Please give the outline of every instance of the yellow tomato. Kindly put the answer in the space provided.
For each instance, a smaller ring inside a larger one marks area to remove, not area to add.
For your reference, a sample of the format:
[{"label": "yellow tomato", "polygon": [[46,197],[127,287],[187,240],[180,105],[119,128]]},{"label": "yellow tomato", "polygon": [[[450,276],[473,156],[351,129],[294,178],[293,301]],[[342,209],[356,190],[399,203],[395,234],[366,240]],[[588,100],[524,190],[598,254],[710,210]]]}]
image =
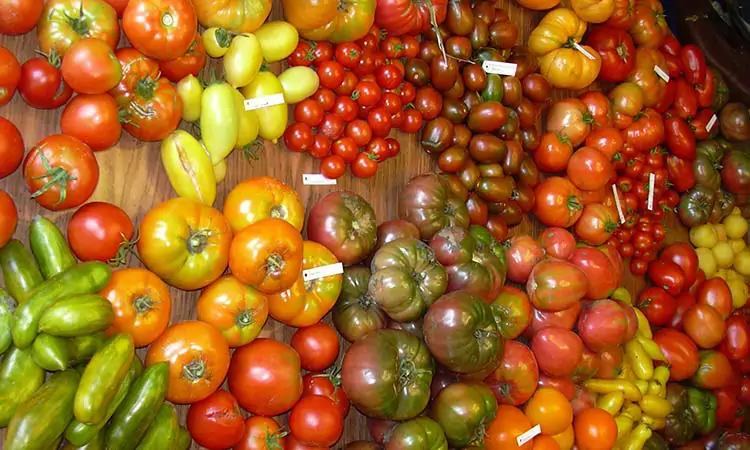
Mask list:
[{"label": "yellow tomato", "polygon": [[238,112],[238,134],[236,148],[243,148],[254,141],[258,137],[259,129],[259,122],[256,112],[252,110],[249,111],[245,109],[244,104],[245,97],[237,90],[235,90],[236,107]]},{"label": "yellow tomato", "polygon": [[253,80],[259,71],[263,62],[263,56],[261,50],[260,42],[254,34],[247,34],[245,35],[239,35],[234,38],[228,50],[223,58],[223,63],[226,79],[229,84],[236,88],[245,86]]},{"label": "yellow tomato", "polygon": [[572,40],[580,43],[588,25],[576,15],[573,10],[566,8],[557,8],[547,13],[532,32],[529,38],[528,46],[532,53],[538,56],[545,55],[568,44]]},{"label": "yellow tomato", "polygon": [[590,85],[597,77],[601,68],[601,59],[599,53],[589,46],[581,46],[592,59],[585,55],[580,50],[569,48],[561,48],[553,50],[543,56],[539,60],[540,68],[540,72],[553,86],[566,89],[580,90]]},{"label": "yellow tomato", "polygon": [[723,224],[714,224],[713,226],[716,231],[717,235],[719,241],[726,241],[727,239],[727,234],[725,228]]},{"label": "yellow tomato", "polygon": [[742,308],[746,304],[748,299],[749,291],[748,287],[744,279],[740,278],[733,277],[729,277],[726,281],[732,295],[732,304],[734,309]]},{"label": "yellow tomato", "polygon": [[177,87],[177,91],[183,103],[182,118],[184,121],[191,122],[195,122],[200,118],[201,110],[201,101],[203,92],[203,88],[200,83],[200,82],[194,75],[190,74],[178,82]]},{"label": "yellow tomato", "polygon": [[295,49],[299,41],[299,34],[297,29],[289,23],[284,21],[271,21],[262,25],[255,33],[260,43],[264,59],[268,62],[273,62],[280,61],[287,58]]},{"label": "yellow tomato", "polygon": [[550,9],[556,6],[560,3],[560,0],[515,0],[519,5],[525,8],[533,10],[545,10]]},{"label": "yellow tomato", "polygon": [[734,258],[734,253],[731,246],[729,242],[725,241],[721,241],[715,246],[711,249],[715,260],[716,260],[717,266],[721,268],[728,268],[732,266]]},{"label": "yellow tomato", "polygon": [[280,74],[278,78],[283,90],[286,104],[295,104],[311,96],[319,88],[319,78],[317,74],[313,69],[303,66],[298,66],[289,68]]},{"label": "yellow tomato", "polygon": [[202,145],[191,135],[186,131],[178,129],[161,142],[161,156],[163,165],[173,188],[179,196],[188,198],[208,206],[214,203],[216,196],[216,181],[212,162]]},{"label": "yellow tomato", "polygon": [[226,176],[227,170],[227,165],[226,160],[222,160],[218,163],[213,165],[213,168],[216,184],[223,182]]},{"label": "yellow tomato", "polygon": [[214,58],[220,58],[226,54],[231,44],[232,40],[231,34],[227,30],[216,27],[212,27],[205,30],[202,36],[206,52],[210,56]]},{"label": "yellow tomato", "polygon": [[[282,102],[281,104],[275,104],[254,109],[259,121],[259,135],[263,138],[275,143],[283,134],[286,128],[288,119],[288,108],[286,104]],[[242,93],[246,99],[251,99],[258,100],[262,98],[270,98],[276,94],[280,94],[283,99],[283,88],[277,77],[273,73],[266,71],[261,71],[250,84],[242,88]]]},{"label": "yellow tomato", "polygon": [[740,215],[730,215],[724,220],[723,224],[725,228],[727,235],[728,239],[740,239],[744,238],[747,233],[748,229],[748,221]]},{"label": "yellow tomato", "polygon": [[696,253],[698,257],[699,263],[699,267],[705,272],[706,278],[711,278],[716,274],[717,270],[717,264],[712,251],[708,248],[701,247],[696,249]]},{"label": "yellow tomato", "polygon": [[570,5],[575,13],[579,17],[584,21],[590,23],[603,23],[612,16],[615,8],[615,0],[569,0]]},{"label": "yellow tomato", "polygon": [[710,224],[705,224],[690,228],[689,235],[690,241],[694,247],[711,248],[717,244],[719,240],[719,237],[716,229]]},{"label": "yellow tomato", "polygon": [[202,98],[202,110],[200,120],[201,135],[204,143],[211,157],[212,165],[224,159],[229,155],[236,145],[239,131],[238,126],[239,119],[235,94],[235,89],[227,83],[217,83],[209,86],[204,90]]},{"label": "yellow tomato", "polygon": [[742,239],[733,239],[729,241],[729,242],[731,246],[734,253],[738,253],[746,248],[747,246],[746,242]]},{"label": "yellow tomato", "polygon": [[[750,276],[750,250],[746,249],[736,254],[734,262],[734,269],[740,274],[744,276]],[[708,279],[708,273],[707,276]]]}]

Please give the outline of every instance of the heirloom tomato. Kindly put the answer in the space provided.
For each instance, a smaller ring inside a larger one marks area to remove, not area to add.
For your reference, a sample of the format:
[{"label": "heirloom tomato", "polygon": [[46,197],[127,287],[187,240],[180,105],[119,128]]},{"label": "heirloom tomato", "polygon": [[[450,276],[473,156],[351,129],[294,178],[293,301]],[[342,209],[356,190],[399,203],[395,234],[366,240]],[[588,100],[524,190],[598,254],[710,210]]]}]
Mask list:
[{"label": "heirloom tomato", "polygon": [[465,204],[465,200],[461,199],[453,189],[447,178],[436,174],[430,174],[413,177],[402,191],[399,198],[399,217],[413,223],[419,230],[422,239],[428,240],[441,229],[447,226],[467,227],[469,223],[468,210]]},{"label": "heirloom tomato", "polygon": [[633,41],[629,34],[625,30],[605,25],[592,28],[588,33],[586,37],[586,43],[596,50],[600,55],[602,60],[602,64],[599,76],[602,80],[615,83],[624,81],[635,66],[635,49]]},{"label": "heirloom tomato", "polygon": [[579,190],[567,179],[560,177],[550,177],[541,182],[534,190],[535,198],[534,215],[544,224],[549,227],[568,227],[574,225],[579,219],[582,213],[583,207],[579,198]]},{"label": "heirloom tomato", "polygon": [[676,300],[662,288],[657,286],[647,288],[640,292],[638,299],[635,305],[641,310],[651,324],[655,326],[663,326],[669,324],[676,310],[677,306]]},{"label": "heirloom tomato", "polygon": [[191,405],[187,413],[186,425],[192,439],[200,445],[210,450],[221,450],[232,447],[240,441],[245,431],[245,423],[240,409],[235,398],[225,390],[219,389],[208,397]]},{"label": "heirloom tomato", "polygon": [[572,154],[567,167],[567,175],[569,180],[578,188],[582,190],[595,191],[604,188],[614,174],[614,169],[606,155],[595,148],[589,147],[581,147]]},{"label": "heirloom tomato", "polygon": [[375,12],[375,24],[393,36],[410,35],[416,35],[428,32],[434,26],[438,26],[445,21],[447,13],[447,2],[443,0],[434,1],[430,3],[422,3],[411,0],[378,0]]},{"label": "heirloom tomato", "polygon": [[148,142],[162,140],[175,130],[181,119],[182,113],[182,102],[174,86],[165,78],[160,78],[159,64],[132,48],[122,48],[117,50],[116,55],[123,68],[123,76],[121,81],[110,93],[127,114],[128,120],[123,126],[129,133],[138,139]]},{"label": "heirloom tomato", "polygon": [[64,81],[60,70],[61,60],[55,51],[45,57],[36,57],[28,60],[21,66],[21,78],[17,89],[25,102],[34,108],[43,109],[54,109],[66,103],[72,95],[73,91]]},{"label": "heirloom tomato", "polygon": [[634,120],[634,122],[623,131],[626,143],[632,145],[636,152],[643,153],[664,142],[665,136],[664,124],[661,115],[653,109],[648,108]]},{"label": "heirloom tomato", "polygon": [[539,379],[539,371],[536,359],[529,347],[517,341],[507,341],[500,364],[483,382],[493,391],[498,403],[518,406],[527,402],[536,390]]},{"label": "heirloom tomato", "polygon": [[223,212],[234,232],[238,232],[247,226],[265,218],[277,218],[287,221],[298,230],[302,231],[304,220],[304,208],[297,194],[291,187],[272,177],[252,177],[238,184],[229,193],[225,201]]},{"label": "heirloom tomato", "polygon": [[5,246],[15,233],[17,226],[18,214],[16,206],[11,196],[4,191],[0,189],[0,212],[2,212],[2,220],[0,220],[0,247]]},{"label": "heirloom tomato", "polygon": [[719,312],[725,320],[729,317],[732,312],[732,296],[727,282],[721,278],[716,277],[708,279],[700,286],[696,295],[696,299],[699,304],[703,304],[711,306]]},{"label": "heirloom tomato", "polygon": [[663,56],[659,50],[654,48],[638,47],[635,53],[635,67],[628,77],[628,81],[632,82],[640,87],[643,92],[644,98],[644,105],[650,107],[658,104],[662,99],[665,93],[667,83],[654,70],[655,66],[666,70],[666,64]]},{"label": "heirloom tomato", "polygon": [[567,377],[573,374],[583,358],[584,346],[579,336],[572,331],[562,328],[553,326],[544,328],[536,333],[531,340],[530,347],[534,354],[541,371],[553,377]]},{"label": "heirloom tomato", "polygon": [[346,265],[357,263],[367,257],[375,247],[377,226],[374,211],[368,202],[360,196],[350,192],[335,192],[325,196],[316,203],[310,211],[308,221],[308,236],[310,240],[320,243],[333,252],[337,259]]},{"label": "heirloom tomato", "polygon": [[253,414],[265,416],[273,416],[281,414],[289,410],[301,397],[303,388],[299,355],[287,344],[266,338],[260,338],[234,351],[228,375],[228,385],[231,392],[237,399],[242,408]]},{"label": "heirloom tomato", "polygon": [[309,445],[329,447],[337,442],[343,432],[343,417],[332,399],[322,396],[312,395],[304,397],[293,407],[289,415],[289,428],[293,436],[301,442]]},{"label": "heirloom tomato", "polygon": [[[298,269],[293,283],[288,289],[269,296],[269,308],[271,316],[278,321],[294,327],[309,327],[319,322],[332,308],[341,292],[342,276],[338,274],[310,280],[306,279]],[[324,246],[312,241],[304,241],[302,248],[301,270],[307,270],[338,263],[336,257]]]},{"label": "heirloom tomato", "polygon": [[540,244],[535,241],[531,236],[525,235],[518,235],[510,238],[506,243],[506,258],[508,265],[507,275],[509,280],[518,283],[525,283],[534,266],[544,257],[544,252]]},{"label": "heirloom tomato", "polygon": [[452,447],[459,447],[483,445],[484,437],[483,430],[495,416],[497,406],[497,402],[489,388],[485,384],[474,382],[457,382],[447,386],[438,393],[432,403],[430,415],[444,430],[448,441]]},{"label": "heirloom tomato", "polygon": [[77,96],[65,107],[61,119],[61,129],[64,134],[76,137],[88,145],[95,152],[107,149],[118,143],[122,132],[117,102],[109,95],[104,93],[90,95],[82,94]]},{"label": "heirloom tomato", "polygon": [[743,359],[750,354],[750,327],[743,317],[733,316],[727,320],[726,333],[719,349],[732,361],[738,361]]},{"label": "heirloom tomato", "polygon": [[529,430],[533,425],[529,419],[521,410],[514,406],[508,405],[499,405],[494,419],[489,424],[485,431],[485,439],[484,441],[486,448],[494,450],[532,450],[535,441],[530,440],[522,445],[518,446],[517,439],[518,437]]},{"label": "heirloom tomato", "polygon": [[536,390],[534,395],[525,406],[524,411],[527,416],[533,423],[541,426],[541,430],[543,434],[549,436],[561,433],[572,423],[573,417],[573,409],[569,400],[559,391],[553,388],[542,387]]},{"label": "heirloom tomato", "polygon": [[576,243],[575,238],[567,229],[556,227],[546,228],[538,240],[540,245],[544,251],[545,254],[553,258],[567,260],[576,248]]},{"label": "heirloom tomato", "polygon": [[618,435],[618,427],[614,417],[609,412],[599,408],[589,408],[582,411],[575,416],[574,427],[575,439],[579,450],[596,450],[610,448],[614,448]]},{"label": "heirloom tomato", "polygon": [[99,167],[96,159],[90,148],[78,139],[70,136],[58,134],[49,136],[40,141],[26,156],[23,165],[23,174],[32,197],[44,208],[55,211],[70,209],[79,206],[90,198],[96,188],[99,178]]},{"label": "heirloom tomato", "polygon": [[540,144],[533,152],[534,161],[539,170],[549,173],[555,173],[564,171],[573,152],[573,148],[568,137],[555,133],[546,133],[541,136]]},{"label": "heirloom tomato", "polygon": [[177,83],[189,74],[198,77],[204,66],[207,58],[205,46],[202,38],[200,34],[196,32],[194,38],[186,52],[184,54],[173,59],[161,61],[159,63],[161,74],[171,81]]},{"label": "heirloom tomato", "polygon": [[561,311],[569,308],[581,300],[587,293],[589,283],[585,272],[573,264],[562,260],[547,259],[540,262],[535,266],[530,275],[527,284],[527,292],[532,305],[536,308],[544,311],[553,312]]},{"label": "heirloom tomato", "polygon": [[111,49],[115,49],[119,41],[120,33],[118,18],[115,10],[103,0],[51,0],[46,2],[41,17],[37,26],[37,35],[40,50],[46,54],[50,54],[53,49],[59,56],[64,56],[70,46],[75,42],[84,38],[95,38],[107,43]]},{"label": "heirloom tomato", "polygon": [[615,275],[615,270],[609,258],[601,250],[591,247],[579,247],[573,252],[568,261],[583,271],[588,280],[588,288],[585,296],[589,299],[598,299],[607,298],[618,286],[619,276]]},{"label": "heirloom tomato", "polygon": [[699,366],[698,349],[693,341],[685,334],[676,330],[668,328],[663,328],[655,333],[653,339],[659,346],[666,358],[671,368],[670,375],[670,380],[675,381],[681,381],[692,377]]},{"label": "heirloom tomato", "polygon": [[635,43],[639,46],[657,49],[662,45],[666,36],[670,34],[668,26],[666,22],[662,4],[660,0],[636,0],[633,10],[633,16],[634,20],[629,30]]},{"label": "heirloom tomato", "polygon": [[546,128],[548,133],[556,133],[569,139],[571,145],[576,149],[586,138],[591,130],[594,119],[588,110],[586,105],[581,100],[574,98],[569,98],[555,102],[547,112],[546,123]]},{"label": "heirloom tomato", "polygon": [[286,221],[275,218],[266,218],[245,227],[236,234],[232,241],[229,253],[229,266],[232,272],[241,282],[251,285],[266,294],[278,294],[290,288],[300,276],[303,259],[303,241],[299,231]]},{"label": "heirloom tomato", "polygon": [[340,334],[350,342],[354,342],[371,331],[385,328],[388,320],[386,315],[371,296],[369,292],[370,269],[363,266],[351,266],[344,269],[341,294],[334,306],[332,314],[332,320]]},{"label": "heirloom tomato", "polygon": [[300,31],[300,35],[306,39],[313,41],[329,41],[336,44],[356,41],[367,34],[374,21],[377,0],[357,0],[342,4],[335,2],[318,2],[307,0],[302,1],[284,0],[282,3],[284,7],[285,18]]},{"label": "heirloom tomato", "polygon": [[205,288],[198,299],[196,307],[198,320],[211,324],[221,332],[230,347],[239,347],[247,344],[254,340],[260,333],[268,317],[268,301],[265,295],[253,288],[242,283],[234,275],[225,275]]},{"label": "heirloom tomato", "polygon": [[189,199],[178,197],[166,201],[152,209],[146,214],[140,225],[138,252],[143,263],[151,270],[169,284],[183,290],[195,290],[206,286],[217,279],[227,267],[232,232],[226,219],[218,210]]},{"label": "heirloom tomato", "polygon": [[211,395],[222,383],[227,373],[230,361],[229,348],[223,336],[211,325],[198,321],[185,321],[169,327],[149,348],[145,362],[148,366],[161,362],[169,362],[169,380],[166,398],[171,402],[180,404],[197,402]]},{"label": "heirloom tomato", "polygon": [[274,419],[261,416],[251,416],[246,419],[245,424],[245,431],[243,436],[237,444],[233,448],[233,450],[277,450],[282,448],[286,449],[286,433]]},{"label": "heirloom tomato", "polygon": [[0,179],[4,178],[15,172],[18,168],[23,160],[25,150],[23,138],[17,127],[10,121],[1,116],[0,117],[0,150]]},{"label": "heirloom tomato", "polygon": [[111,263],[115,265],[125,264],[129,256],[128,249],[132,248],[134,229],[131,219],[122,209],[112,204],[101,202],[90,202],[78,209],[71,217],[67,230],[67,238],[72,250],[78,259],[82,261],[90,261],[94,260]]},{"label": "heirloom tomato", "polygon": [[[300,354],[301,364],[305,370],[314,371],[321,371],[328,368],[334,364],[339,354],[339,341],[338,334],[329,326],[324,323],[316,323],[316,324],[299,329],[295,332],[291,340],[290,345]],[[305,379],[305,391],[312,376]],[[345,409],[348,409],[348,401]],[[303,391],[303,396],[307,393]],[[319,376],[316,378],[325,378]]]},{"label": "heirloom tomato", "polygon": [[191,0],[130,0],[123,14],[122,25],[123,30],[131,44],[146,56],[160,60],[171,60],[182,56],[187,52],[194,40],[197,30],[196,11]]},{"label": "heirloom tomato", "polygon": [[726,329],[726,325],[722,316],[715,308],[709,305],[700,303],[691,307],[684,313],[683,322],[684,332],[700,347],[706,349],[713,348],[721,342],[725,334]]},{"label": "heirloom tomato", "polygon": [[0,19],[0,34],[7,35],[19,35],[27,33],[36,26],[41,16],[44,5],[44,0],[2,0],[0,3],[0,9],[3,13]]},{"label": "heirloom tomato", "polygon": [[67,51],[60,68],[63,79],[73,90],[82,94],[103,94],[117,86],[122,78],[122,69],[118,60],[109,46],[101,40],[94,38],[83,38],[73,43]]},{"label": "heirloom tomato", "polygon": [[522,335],[529,325],[532,313],[531,309],[531,305],[527,295],[520,289],[510,286],[504,286],[500,293],[490,305],[495,316],[500,334],[506,339],[514,339]]},{"label": "heirloom tomato", "polygon": [[575,230],[576,236],[584,242],[591,245],[599,245],[604,244],[618,227],[617,214],[616,210],[609,206],[599,203],[585,205],[581,216],[575,225]]},{"label": "heirloom tomato", "polygon": [[720,389],[729,386],[737,378],[728,359],[723,353],[713,350],[703,350],[699,352],[699,365],[697,370],[691,380],[694,386],[704,389]]}]

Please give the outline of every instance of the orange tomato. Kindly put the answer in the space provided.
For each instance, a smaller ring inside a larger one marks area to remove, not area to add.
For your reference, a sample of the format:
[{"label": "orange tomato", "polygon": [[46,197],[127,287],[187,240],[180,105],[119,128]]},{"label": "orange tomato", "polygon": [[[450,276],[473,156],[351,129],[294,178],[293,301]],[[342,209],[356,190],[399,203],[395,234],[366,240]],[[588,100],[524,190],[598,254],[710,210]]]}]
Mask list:
[{"label": "orange tomato", "polygon": [[150,365],[164,361],[169,363],[169,383],[166,399],[174,403],[183,404],[196,402],[209,396],[221,385],[228,371],[230,358],[228,344],[222,335],[212,326],[202,321],[185,321],[170,327],[150,346],[146,358],[146,364]]},{"label": "orange tomato", "polygon": [[572,425],[569,425],[562,433],[557,434],[550,437],[557,442],[561,450],[570,450],[573,448],[575,440],[575,435],[574,430]]},{"label": "orange tomato", "polygon": [[[319,322],[332,308],[336,302],[341,291],[343,275],[334,275],[305,282],[301,273],[289,290],[269,296],[269,307],[271,316],[276,320],[288,325],[296,327],[307,327]],[[304,241],[302,270],[338,263],[337,259],[324,245],[311,241]]]},{"label": "orange tomato", "polygon": [[538,436],[534,439],[533,444],[532,450],[560,450],[560,446],[551,436],[545,436],[541,435],[543,436]]},{"label": "orange tomato", "polygon": [[560,0],[516,0],[518,4],[528,9],[537,10],[545,10],[550,9],[556,6],[560,3]]},{"label": "orange tomato", "polygon": [[268,316],[268,301],[265,295],[254,288],[244,285],[234,275],[226,275],[208,286],[202,293],[197,302],[197,316],[198,320],[208,323],[217,328],[226,339],[230,347],[238,347],[249,343],[258,336],[267,320]]},{"label": "orange tomato", "polygon": [[516,440],[518,436],[529,430],[533,425],[527,416],[519,409],[514,406],[506,405],[499,405],[495,417],[489,425],[487,429],[484,443],[487,450],[531,450],[533,446],[533,440],[526,443],[519,447]]},{"label": "orange tomato", "polygon": [[171,297],[167,285],[154,273],[142,268],[129,268],[114,272],[108,284],[99,294],[111,302],[115,317],[114,322],[106,332],[107,337],[121,332],[131,334],[136,347],[143,347],[152,343],[162,334],[169,324],[171,312]]},{"label": "orange tomato", "polygon": [[299,277],[302,263],[303,240],[298,230],[284,220],[275,218],[265,218],[242,229],[233,239],[230,247],[229,258],[229,266],[233,274],[242,282],[252,286],[266,294],[275,294],[289,289]]},{"label": "orange tomato", "polygon": [[274,178],[265,176],[251,178],[240,183],[232,189],[225,200],[223,212],[227,218],[233,231],[237,233],[245,227],[262,219],[272,217],[287,221],[299,231],[303,228],[305,215],[304,207],[297,194],[291,187]]},{"label": "orange tomato", "polygon": [[575,418],[574,425],[575,442],[579,450],[607,450],[613,448],[617,439],[618,432],[616,423],[612,415],[605,411],[599,408],[588,408],[578,413]]},{"label": "orange tomato", "polygon": [[551,436],[562,432],[573,423],[573,411],[569,401],[561,392],[553,388],[543,387],[536,390],[534,396],[530,399],[525,408],[525,413],[534,425],[538,424],[541,426],[543,435]]}]

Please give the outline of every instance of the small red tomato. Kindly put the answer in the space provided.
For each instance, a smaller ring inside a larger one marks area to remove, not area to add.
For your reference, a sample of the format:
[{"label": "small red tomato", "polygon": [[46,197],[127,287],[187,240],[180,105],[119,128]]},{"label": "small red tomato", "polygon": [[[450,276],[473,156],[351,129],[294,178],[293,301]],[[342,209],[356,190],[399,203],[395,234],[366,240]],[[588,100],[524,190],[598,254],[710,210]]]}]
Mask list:
[{"label": "small red tomato", "polygon": [[357,155],[358,148],[353,138],[345,136],[334,141],[331,148],[332,154],[338,156],[347,164],[352,163],[355,159]]},{"label": "small red tomato", "polygon": [[720,345],[720,349],[729,359],[734,361],[743,359],[750,354],[750,328],[743,317],[733,316],[726,321],[726,331],[723,339]]},{"label": "small red tomato", "polygon": [[311,97],[311,99],[315,100],[321,107],[325,112],[329,111],[333,108],[336,98],[336,94],[332,90],[321,87]]},{"label": "small red tomato", "polygon": [[404,74],[393,64],[386,64],[376,69],[375,74],[378,85],[385,89],[395,89],[401,84]]},{"label": "small red tomato", "polygon": [[375,136],[384,137],[390,133],[391,129],[391,124],[390,115],[386,109],[381,107],[377,107],[370,110],[368,114],[367,121],[371,128]]},{"label": "small red tomato", "polygon": [[388,142],[384,138],[380,137],[375,137],[370,142],[367,147],[367,153],[371,154],[379,163],[385,160],[389,157],[389,153]]},{"label": "small red tomato", "polygon": [[219,389],[208,397],[191,405],[187,417],[187,427],[191,436],[198,444],[211,450],[220,450],[232,447],[242,439],[245,429],[245,425],[242,413],[235,398],[227,391]]},{"label": "small red tomato", "polygon": [[331,399],[338,408],[341,413],[342,417],[347,417],[350,407],[350,403],[341,386],[341,374],[331,373],[308,373],[303,378],[303,397],[312,396],[323,396]]},{"label": "small red tomato", "polygon": [[295,152],[309,152],[313,147],[314,141],[312,129],[309,125],[303,122],[296,122],[296,123],[289,125],[284,132],[284,142],[288,150]]},{"label": "small red tomato", "polygon": [[347,96],[338,96],[331,112],[344,120],[342,121],[349,123],[356,119],[358,111],[358,106],[354,100]]},{"label": "small red tomato", "polygon": [[393,115],[402,111],[403,104],[400,98],[396,93],[392,92],[385,92],[381,97],[378,106],[382,107],[388,111],[392,115]]},{"label": "small red tomato", "polygon": [[315,158],[320,159],[324,158],[330,154],[332,143],[331,139],[324,135],[320,134],[316,134],[314,137],[313,147],[309,151],[310,155]]},{"label": "small red tomato", "polygon": [[404,112],[404,120],[400,128],[401,132],[412,134],[417,133],[421,129],[423,122],[423,118],[420,112],[415,109],[406,109]]},{"label": "small red tomato", "polygon": [[332,60],[334,56],[334,51],[333,46],[331,43],[323,41],[312,41],[310,42],[313,58],[312,63],[319,66],[321,63]]},{"label": "small red tomato", "polygon": [[0,247],[4,246],[12,237],[16,231],[18,215],[16,206],[11,196],[4,191],[0,189]]},{"label": "small red tomato", "polygon": [[378,103],[383,92],[378,84],[372,81],[360,81],[356,86],[354,91],[351,97],[361,106],[372,106]]},{"label": "small red tomato", "polygon": [[298,329],[294,334],[291,340],[291,345],[297,352],[300,356],[301,365],[304,369],[312,371],[321,371],[331,366],[335,361],[338,356],[339,350],[339,341],[337,333],[329,326],[324,323],[318,323],[312,326]]},{"label": "small red tomato", "polygon": [[356,67],[361,55],[362,51],[361,47],[357,44],[353,42],[345,42],[336,45],[335,50],[335,59],[343,66],[350,69]]},{"label": "small red tomato", "polygon": [[365,120],[357,119],[347,124],[345,134],[354,140],[358,147],[366,146],[372,138],[372,130],[369,124]]},{"label": "small red tomato", "polygon": [[386,138],[386,141],[388,145],[388,158],[392,158],[396,156],[400,153],[400,144],[396,139],[390,138]]},{"label": "small red tomato", "polygon": [[356,85],[359,81],[358,77],[352,72],[346,71],[344,75],[343,79],[340,85],[333,90],[337,95],[350,96],[353,92]]},{"label": "small red tomato", "polygon": [[659,326],[664,326],[671,322],[673,316],[677,308],[677,303],[675,299],[663,289],[658,287],[650,287],[643,290],[639,295],[636,305],[644,314],[652,325]]},{"label": "small red tomato", "polygon": [[370,178],[376,174],[378,167],[378,163],[375,157],[365,152],[358,154],[351,166],[352,173],[359,178]]},{"label": "small red tomato", "polygon": [[338,139],[343,133],[344,129],[344,122],[342,118],[336,115],[328,113],[330,114],[326,114],[323,120],[320,124],[318,128],[319,132],[332,140]]},{"label": "small red tomato", "polygon": [[416,95],[416,89],[414,85],[408,81],[404,81],[397,89],[399,95],[401,99],[403,104],[409,104],[415,99]]},{"label": "small red tomato", "polygon": [[320,63],[317,69],[317,73],[320,81],[320,85],[329,89],[335,89],[343,82],[345,69],[338,61],[326,61],[321,63]]},{"label": "small red tomato", "polygon": [[320,103],[308,98],[296,104],[294,108],[294,117],[296,122],[301,122],[313,127],[318,126],[323,119],[325,113]]},{"label": "small red tomato", "polygon": [[322,159],[320,166],[320,171],[322,175],[329,179],[336,179],[341,177],[345,172],[346,168],[346,164],[340,156],[336,155],[329,155]]},{"label": "small red tomato", "polygon": [[311,65],[314,58],[311,47],[309,43],[303,40],[299,40],[298,44],[292,53],[287,60],[290,66],[303,66],[308,67]]},{"label": "small red tomato", "polygon": [[343,431],[343,418],[338,408],[330,398],[313,395],[315,396],[304,397],[293,407],[289,416],[289,427],[292,435],[301,442],[311,445],[330,447],[339,439]]}]

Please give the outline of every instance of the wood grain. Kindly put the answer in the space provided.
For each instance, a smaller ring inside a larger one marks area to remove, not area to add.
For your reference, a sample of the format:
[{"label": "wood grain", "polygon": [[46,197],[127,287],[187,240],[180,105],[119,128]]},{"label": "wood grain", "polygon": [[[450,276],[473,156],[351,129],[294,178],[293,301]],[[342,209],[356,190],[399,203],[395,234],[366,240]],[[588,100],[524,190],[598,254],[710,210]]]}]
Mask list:
[{"label": "wood grain", "polygon": [[[120,206],[132,217],[137,225],[149,209],[175,195],[161,166],[158,143],[142,143],[124,133],[120,143],[114,148],[97,154],[101,172],[99,184],[91,200],[111,202]],[[436,170],[434,163],[420,148],[416,136],[398,134],[402,152],[397,158],[382,164],[376,176],[369,180],[360,180],[347,175],[341,179],[335,188],[356,192],[370,201],[376,212],[379,221],[396,218],[398,193],[409,179],[418,174]],[[333,187],[311,187],[302,185],[302,173],[318,173],[318,162],[307,155],[288,152],[282,146],[267,142],[259,160],[250,165],[237,151],[229,157],[227,179],[219,186],[216,206],[221,208],[226,195],[234,185],[248,177],[266,175],[275,177],[295,188],[308,208]],[[60,111],[41,111],[30,109],[17,94],[10,104],[0,109],[0,113],[17,125],[23,134],[27,150],[45,136],[59,132]],[[36,215],[43,214],[54,221],[64,231],[72,212],[50,213],[31,200],[20,170],[0,182],[0,189],[7,191],[16,202],[19,210],[19,225],[16,237],[26,242],[29,221]],[[185,292],[172,288],[173,307],[172,322],[195,318],[195,303],[199,292]],[[523,42],[541,14],[521,8],[510,0],[502,0],[497,4],[508,9],[511,20],[519,26]],[[0,44],[10,49],[21,62],[33,57],[37,44],[35,32],[19,37],[0,37]],[[344,435],[335,448],[357,439],[368,439],[364,417],[353,408],[346,422]],[[288,343],[294,330],[270,319],[262,334]],[[543,227],[533,219],[526,218],[523,223],[513,229],[512,234],[537,234]],[[282,19],[280,1],[275,0],[271,18]],[[627,285],[633,293],[641,283],[627,276]],[[183,425],[187,407],[178,407]],[[138,266],[139,262],[131,257],[130,266]],[[0,450],[4,435],[0,431]],[[194,444],[193,449],[202,448]],[[566,94],[558,93],[557,98]]]}]

